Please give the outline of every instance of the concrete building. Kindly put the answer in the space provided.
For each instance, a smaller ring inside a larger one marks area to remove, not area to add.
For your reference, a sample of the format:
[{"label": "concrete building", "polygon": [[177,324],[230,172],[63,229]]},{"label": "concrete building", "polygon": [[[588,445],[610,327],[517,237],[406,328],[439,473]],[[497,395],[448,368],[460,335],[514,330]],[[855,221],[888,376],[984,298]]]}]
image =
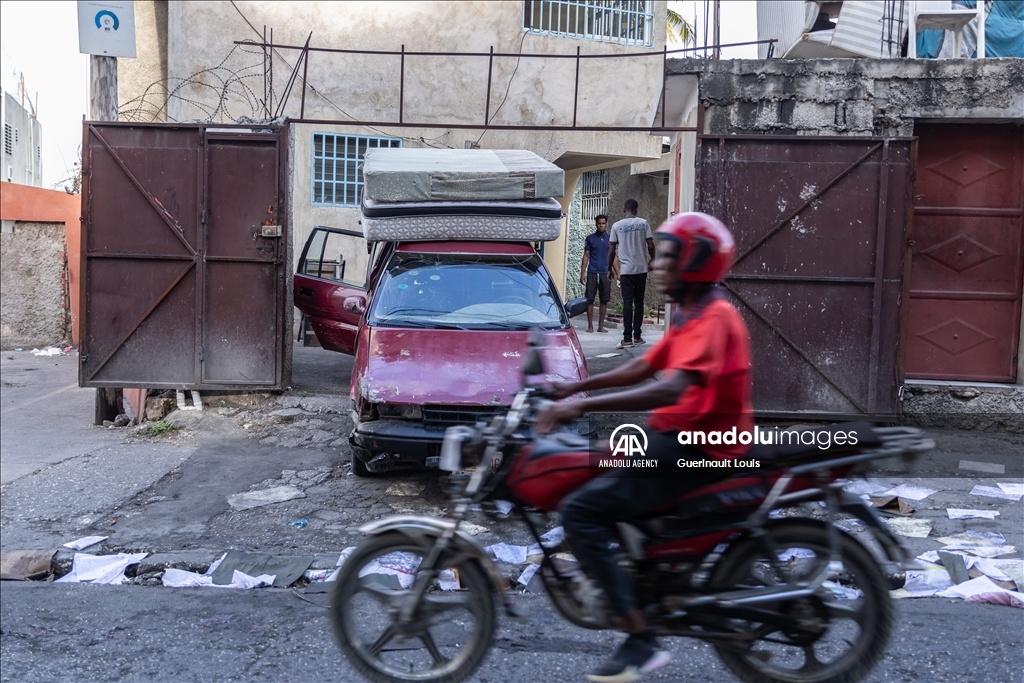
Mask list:
[{"label": "concrete building", "polygon": [[[563,207],[567,213],[579,176],[587,171],[620,167],[661,157],[662,137],[642,131],[565,130],[569,127],[641,127],[653,125],[661,93],[664,59],[666,3],[646,0],[617,3],[544,1],[540,2],[279,3],[271,2],[135,2],[138,59],[119,59],[120,120],[242,122],[290,118],[290,223],[295,264],[308,233],[316,224],[358,230],[359,162],[367,146],[407,146],[509,148],[532,150],[567,171]],[[564,286],[568,264],[567,229],[560,240],[545,245],[544,257],[555,281]],[[301,51],[283,46],[302,46],[308,37],[313,48],[386,51],[391,54],[313,51],[297,73]],[[535,127],[531,130],[485,130],[471,127],[485,122],[495,126]],[[271,51],[235,42],[270,40],[277,46]],[[459,52],[460,56],[409,54],[418,52]],[[294,81],[289,99],[281,101],[290,81]],[[638,55],[614,59],[592,57],[628,54]]]},{"label": "concrete building", "polygon": [[12,95],[5,91],[2,99],[3,105],[2,118],[4,123],[2,181],[40,187],[42,186],[42,162],[41,157],[42,127],[34,113],[24,106]]}]

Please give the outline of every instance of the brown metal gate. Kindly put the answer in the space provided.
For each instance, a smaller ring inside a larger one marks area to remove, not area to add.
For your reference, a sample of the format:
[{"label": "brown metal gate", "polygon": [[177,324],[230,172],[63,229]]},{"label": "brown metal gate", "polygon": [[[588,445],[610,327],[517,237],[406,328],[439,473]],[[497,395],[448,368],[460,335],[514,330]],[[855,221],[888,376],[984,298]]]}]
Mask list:
[{"label": "brown metal gate", "polygon": [[83,235],[81,292],[83,323],[79,369],[80,386],[215,389],[282,389],[285,383],[284,354],[290,335],[285,326],[288,236],[285,224],[285,134],[283,129],[167,124],[85,123],[83,173]]},{"label": "brown metal gate", "polygon": [[737,241],[737,259],[726,286],[750,328],[754,369],[754,407],[760,414],[841,416],[854,415],[891,415],[899,412],[898,391],[902,378],[899,346],[905,261],[909,258],[905,243],[916,144],[914,140],[849,137],[699,136],[696,204],[702,210],[720,217],[733,231]]},{"label": "brown metal gate", "polygon": [[914,212],[914,240],[910,285],[906,372],[912,378],[996,382],[1016,382],[1024,263],[1024,126],[1011,124],[946,124],[915,125],[920,150]]}]

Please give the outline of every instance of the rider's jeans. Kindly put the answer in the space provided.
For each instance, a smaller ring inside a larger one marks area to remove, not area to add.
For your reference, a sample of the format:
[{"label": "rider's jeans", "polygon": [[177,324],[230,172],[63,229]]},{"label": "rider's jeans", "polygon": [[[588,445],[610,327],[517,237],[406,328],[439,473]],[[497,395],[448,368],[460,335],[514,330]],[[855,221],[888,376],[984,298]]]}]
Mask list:
[{"label": "rider's jeans", "polygon": [[[583,563],[588,573],[600,583],[618,614],[624,615],[637,605],[632,583],[616,561],[614,551],[609,549],[618,522],[626,522],[672,506],[677,499],[689,492],[721,477],[681,476],[675,463],[678,458],[699,459],[707,456],[696,447],[678,445],[675,432],[658,433],[651,433],[647,458],[658,458],[660,465],[646,476],[631,468],[615,468],[594,479],[565,498],[560,507],[567,539],[577,559]],[[667,470],[674,474],[666,477]]]}]

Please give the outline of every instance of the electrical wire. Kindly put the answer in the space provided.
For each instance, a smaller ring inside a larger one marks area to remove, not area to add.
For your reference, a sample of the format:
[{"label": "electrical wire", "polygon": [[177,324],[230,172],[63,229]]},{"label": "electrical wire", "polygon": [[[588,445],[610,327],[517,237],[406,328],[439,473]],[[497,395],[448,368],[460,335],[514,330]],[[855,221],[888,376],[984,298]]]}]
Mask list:
[{"label": "electrical wire", "polygon": [[[521,40],[516,65],[509,79],[504,97],[490,118],[487,122],[488,126],[492,122],[505,103],[510,92],[511,85],[518,70],[521,60],[524,42],[528,32],[524,31]],[[483,137],[488,131],[484,129],[473,145],[478,146]]]}]

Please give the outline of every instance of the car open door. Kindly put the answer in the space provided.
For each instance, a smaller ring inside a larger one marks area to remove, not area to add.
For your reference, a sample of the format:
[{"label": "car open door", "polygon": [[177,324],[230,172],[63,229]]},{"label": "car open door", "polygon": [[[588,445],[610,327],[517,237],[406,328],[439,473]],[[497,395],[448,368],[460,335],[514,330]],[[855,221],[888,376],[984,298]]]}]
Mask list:
[{"label": "car open door", "polygon": [[303,250],[298,269],[294,277],[294,305],[303,312],[323,348],[352,355],[367,303],[368,277],[368,257],[365,239],[361,233],[343,229],[318,226],[311,233]]}]

